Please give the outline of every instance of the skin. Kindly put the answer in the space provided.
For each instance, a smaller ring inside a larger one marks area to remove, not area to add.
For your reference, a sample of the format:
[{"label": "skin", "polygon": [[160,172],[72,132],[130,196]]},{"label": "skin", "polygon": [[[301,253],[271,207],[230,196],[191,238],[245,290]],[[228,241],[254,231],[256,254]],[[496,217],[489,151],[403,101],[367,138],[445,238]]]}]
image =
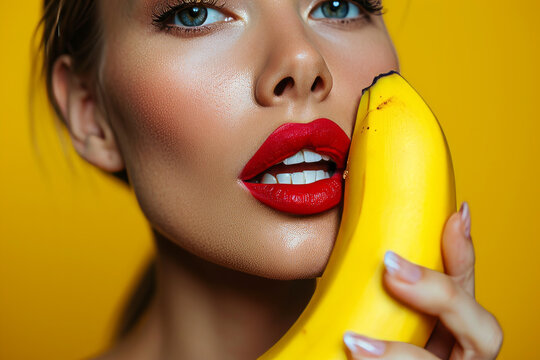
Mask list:
[{"label": "skin", "polygon": [[[152,22],[152,11],[158,0],[100,1],[104,34],[102,55],[93,74],[77,74],[72,71],[72,60],[67,54],[57,59],[53,72],[53,89],[68,126],[74,147],[85,160],[110,173],[126,168],[137,199],[155,234],[158,272],[156,297],[140,327],[100,359],[252,359],[263,353],[285,333],[307,304],[314,290],[314,278],[322,274],[333,246],[340,220],[341,207],[313,216],[293,216],[272,210],[255,200],[237,179],[243,167],[271,132],[286,122],[306,123],[323,116],[331,119],[351,136],[361,92],[380,73],[399,69],[397,57],[381,17],[374,16],[341,25],[332,19],[314,19],[309,16],[322,0],[277,0],[271,1],[229,0],[221,11],[228,19],[210,25],[210,31],[190,37],[158,29]],[[457,338],[458,358],[490,358],[498,353],[503,335],[495,318],[474,301],[474,251],[460,214],[456,213],[446,225],[442,248],[447,274],[432,274],[426,269],[416,286],[405,286],[386,273],[383,281],[392,295],[421,310],[441,316],[442,324],[437,327],[428,351],[447,357]],[[468,337],[460,336],[459,312],[442,316],[451,305],[464,313],[482,314],[484,320],[468,329]],[[388,345],[385,359],[396,355],[428,350]],[[448,303],[448,298],[433,296],[439,291],[459,291],[461,302]],[[289,77],[294,79],[276,96],[276,84]],[[491,343],[475,348],[486,333],[493,334]],[[354,348],[347,354],[351,358],[362,358]],[[322,80],[312,89],[316,77]]]}]

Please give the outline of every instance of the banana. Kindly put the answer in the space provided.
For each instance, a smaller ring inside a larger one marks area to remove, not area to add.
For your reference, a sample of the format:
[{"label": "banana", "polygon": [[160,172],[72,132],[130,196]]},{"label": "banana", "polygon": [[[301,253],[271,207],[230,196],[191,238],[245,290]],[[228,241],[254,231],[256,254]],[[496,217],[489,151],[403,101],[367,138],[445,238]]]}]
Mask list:
[{"label": "banana", "polygon": [[338,235],[324,273],[318,278],[315,291],[307,307],[289,330],[277,343],[261,356],[259,360],[279,359],[302,360],[316,359],[327,360],[347,360],[342,334],[348,330],[379,339],[411,343],[423,347],[434,327],[436,318],[417,312],[403,305],[389,295],[382,286],[383,258],[386,250],[392,250],[414,263],[443,272],[443,266],[440,243],[444,226],[449,216],[456,211],[455,186],[452,162],[446,139],[436,118],[418,93],[396,71],[377,76],[372,85],[363,91],[352,138],[345,178],[344,207]]}]

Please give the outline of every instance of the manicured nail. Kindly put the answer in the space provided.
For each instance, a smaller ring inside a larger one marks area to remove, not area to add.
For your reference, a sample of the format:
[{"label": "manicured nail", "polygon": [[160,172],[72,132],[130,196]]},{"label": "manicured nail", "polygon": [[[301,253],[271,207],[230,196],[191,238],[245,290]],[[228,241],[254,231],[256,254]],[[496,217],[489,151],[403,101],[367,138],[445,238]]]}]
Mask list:
[{"label": "manicured nail", "polygon": [[459,210],[461,214],[461,221],[463,225],[464,230],[464,234],[466,238],[470,238],[470,229],[471,225],[470,212],[468,204],[465,200],[461,205],[460,210]]},{"label": "manicured nail", "polygon": [[386,346],[384,342],[372,339],[355,333],[350,331],[345,332],[343,339],[346,345],[353,354],[368,355],[374,355],[379,356],[383,354],[385,350]]},{"label": "manicured nail", "polygon": [[400,256],[390,250],[385,253],[384,259],[384,263],[388,272],[392,275],[396,276],[400,279],[410,283],[414,283],[418,281],[421,276],[421,272],[420,268],[416,265],[409,262]]}]

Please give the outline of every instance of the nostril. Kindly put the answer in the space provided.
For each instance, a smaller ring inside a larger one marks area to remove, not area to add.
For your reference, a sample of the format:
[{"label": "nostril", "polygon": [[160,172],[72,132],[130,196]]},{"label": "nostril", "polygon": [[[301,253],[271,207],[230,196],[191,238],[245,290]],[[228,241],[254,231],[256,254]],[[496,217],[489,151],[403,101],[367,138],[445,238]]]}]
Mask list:
[{"label": "nostril", "polygon": [[288,86],[293,87],[294,85],[294,79],[291,77],[287,77],[283,79],[282,79],[277,85],[274,90],[274,94],[277,96],[280,96]]},{"label": "nostril", "polygon": [[311,88],[312,93],[319,85],[320,84],[322,84],[322,78],[319,76],[317,76]]}]

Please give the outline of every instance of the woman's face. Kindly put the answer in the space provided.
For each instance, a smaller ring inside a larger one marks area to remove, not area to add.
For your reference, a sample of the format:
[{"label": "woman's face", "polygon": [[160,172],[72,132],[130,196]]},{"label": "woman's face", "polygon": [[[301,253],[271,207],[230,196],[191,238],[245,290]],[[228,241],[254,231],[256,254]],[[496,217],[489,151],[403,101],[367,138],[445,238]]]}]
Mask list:
[{"label": "woman's face", "polygon": [[[156,230],[181,247],[209,261],[252,274],[277,279],[311,278],[321,275],[328,260],[339,227],[341,204],[314,214],[300,215],[277,209],[256,199],[240,179],[244,167],[270,135],[280,126],[287,123],[307,124],[318,118],[330,118],[350,139],[362,90],[370,84],[375,75],[398,68],[398,61],[381,17],[368,15],[360,4],[366,1],[280,0],[217,0],[205,5],[199,1],[187,0],[191,7],[161,16],[168,4],[177,5],[177,0],[117,0],[100,2],[104,27],[104,50],[99,72],[104,111],[116,136],[133,188],[144,213]],[[323,163],[308,164],[315,169]]]}]

